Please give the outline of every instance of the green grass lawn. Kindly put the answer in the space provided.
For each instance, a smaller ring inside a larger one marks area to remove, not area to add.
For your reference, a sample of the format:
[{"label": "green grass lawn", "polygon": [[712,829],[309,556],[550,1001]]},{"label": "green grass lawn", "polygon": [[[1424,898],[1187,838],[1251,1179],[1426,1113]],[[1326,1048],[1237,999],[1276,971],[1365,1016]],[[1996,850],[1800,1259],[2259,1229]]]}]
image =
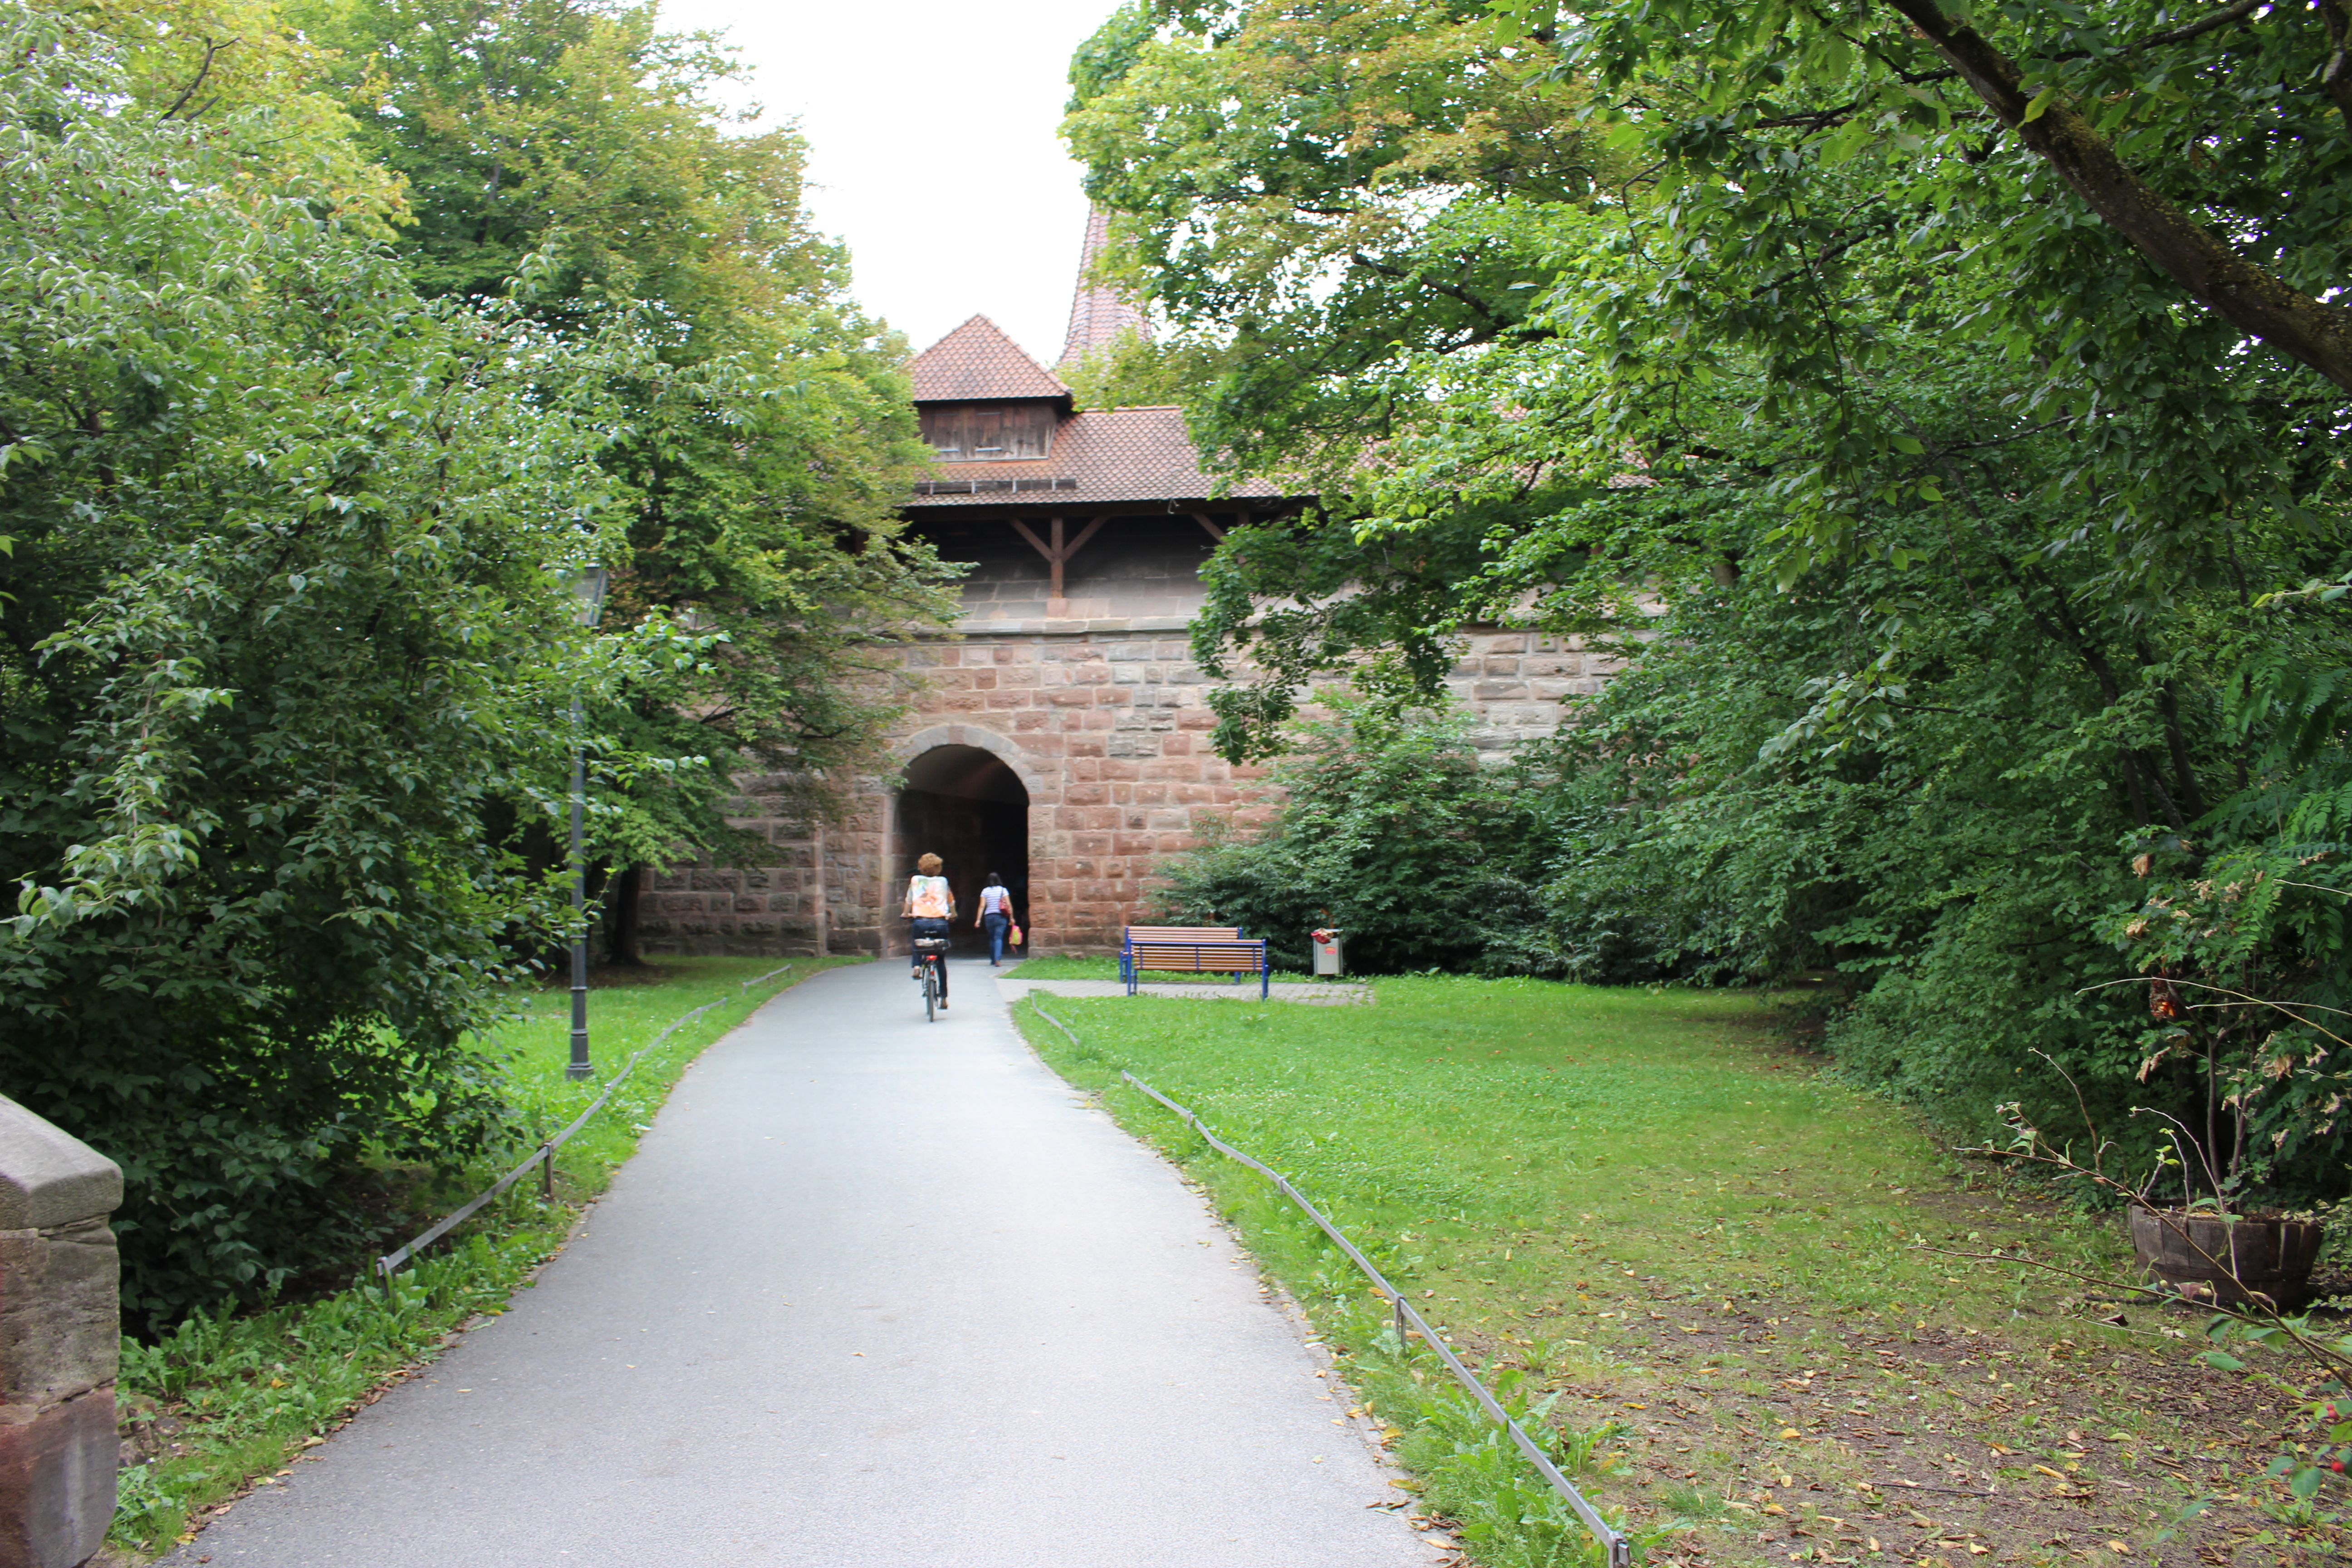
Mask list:
[{"label": "green grass lawn", "polygon": [[1598,1494],[1649,1538],[1652,1561],[1684,1563],[2278,1563],[2331,1560],[2341,1540],[2259,1476],[2292,1412],[2255,1384],[2192,1363],[2198,1320],[2115,1307],[2016,1262],[1975,1263],[1927,1249],[2031,1256],[2095,1274],[2128,1265],[2113,1228],[2020,1194],[1943,1148],[1911,1114],[1825,1073],[1822,1061],[1787,1047],[1768,1005],[1748,995],[1433,978],[1382,979],[1372,1007],[1195,1006],[1161,999],[1045,999],[1079,1046],[1022,1008],[1027,1036],[1049,1062],[1202,1181],[1273,1273],[1353,1358],[1356,1383],[1428,1486],[1423,1511],[1465,1534],[1476,1561],[1495,1568],[1579,1560],[1581,1544],[1533,1519],[1515,1462],[1473,1453],[1478,1432],[1417,1365],[1384,1353],[1379,1302],[1261,1179],[1215,1155],[1172,1116],[1117,1080],[1124,1068],[1194,1110],[1223,1136],[1290,1175],[1330,1211],[1471,1358],[1549,1410]]},{"label": "green grass lawn", "polygon": [[122,1470],[108,1561],[135,1563],[191,1538],[206,1513],[294,1458],[399,1377],[430,1360],[450,1333],[478,1314],[496,1314],[563,1243],[583,1203],[601,1193],[687,1066],[766,999],[820,969],[853,960],[698,958],[659,961],[646,970],[598,980],[589,1003],[593,1079],[569,1080],[569,991],[541,989],[519,995],[520,1016],[478,1041],[504,1074],[515,1110],[516,1150],[455,1182],[414,1189],[419,1230],[509,1170],[526,1148],[576,1118],[634,1053],[696,1007],[717,1004],[646,1054],[610,1103],[559,1152],[556,1206],[541,1206],[534,1174],[400,1276],[390,1295],[365,1278],[347,1288],[256,1310],[197,1316],[153,1347],[126,1342],[120,1391],[124,1436],[147,1460]]}]

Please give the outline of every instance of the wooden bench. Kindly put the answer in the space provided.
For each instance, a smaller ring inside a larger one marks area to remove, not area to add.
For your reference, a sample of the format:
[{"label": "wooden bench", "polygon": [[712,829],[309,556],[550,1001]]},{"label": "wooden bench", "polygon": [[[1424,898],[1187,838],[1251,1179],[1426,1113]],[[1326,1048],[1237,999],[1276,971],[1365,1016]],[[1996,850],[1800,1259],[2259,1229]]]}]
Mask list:
[{"label": "wooden bench", "polygon": [[1264,939],[1246,939],[1239,927],[1196,928],[1130,926],[1124,928],[1121,954],[1121,977],[1133,995],[1144,973],[1228,973],[1238,983],[1242,975],[1255,973],[1261,981],[1261,999],[1267,998],[1269,983],[1267,943]]},{"label": "wooden bench", "polygon": [[1132,983],[1132,944],[1139,940],[1148,942],[1192,942],[1201,941],[1229,941],[1243,938],[1243,928],[1237,926],[1196,928],[1142,926],[1124,927],[1120,954],[1120,979],[1122,983]]}]

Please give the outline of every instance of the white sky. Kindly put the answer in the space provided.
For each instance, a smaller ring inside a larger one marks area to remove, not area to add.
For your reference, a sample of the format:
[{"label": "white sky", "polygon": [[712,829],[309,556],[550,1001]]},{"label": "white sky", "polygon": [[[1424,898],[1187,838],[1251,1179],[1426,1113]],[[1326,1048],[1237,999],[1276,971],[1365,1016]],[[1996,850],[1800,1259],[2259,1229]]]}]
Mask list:
[{"label": "white sky", "polygon": [[769,123],[795,119],[811,144],[811,206],[820,227],[849,244],[857,298],[923,349],[974,312],[985,313],[1044,365],[1051,366],[1063,342],[1087,210],[1078,171],[1056,134],[1068,93],[1066,72],[1070,54],[1114,9],[1118,0],[1031,0],[994,12],[933,0],[906,0],[876,11],[852,3],[749,4],[749,0],[661,0],[664,25],[677,30],[725,30],[751,77],[740,100],[763,106]]}]

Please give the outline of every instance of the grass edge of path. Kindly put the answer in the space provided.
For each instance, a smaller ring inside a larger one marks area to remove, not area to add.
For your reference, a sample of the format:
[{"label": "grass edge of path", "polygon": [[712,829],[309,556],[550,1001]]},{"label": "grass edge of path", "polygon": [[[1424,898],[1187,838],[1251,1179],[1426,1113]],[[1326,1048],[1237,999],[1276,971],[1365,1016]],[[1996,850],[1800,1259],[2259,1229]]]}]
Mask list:
[{"label": "grass edge of path", "polygon": [[[394,1386],[430,1364],[467,1328],[496,1314],[555,1257],[635,1149],[642,1127],[697,1058],[768,1001],[815,973],[858,959],[802,957],[775,964],[769,981],[725,999],[644,1057],[619,1094],[558,1158],[559,1195],[551,1209],[536,1202],[537,1181],[527,1179],[402,1273],[390,1298],[372,1276],[321,1298],[254,1311],[197,1314],[153,1347],[126,1340],[117,1393],[119,1416],[170,1451],[119,1471],[117,1504],[106,1542],[89,1568],[133,1568],[192,1541],[213,1518],[289,1468]],[[194,1400],[218,1412],[209,1418],[182,1419]],[[600,1089],[602,1077],[583,1085],[583,1096]],[[502,1169],[469,1184],[484,1187]]]},{"label": "grass edge of path", "polygon": [[[1424,1480],[1424,1513],[1459,1522],[1479,1568],[1525,1568],[1574,1561],[1553,1539],[1513,1540],[1511,1500],[1546,1493],[1507,1451],[1494,1456],[1500,1468],[1467,1452],[1482,1431],[1474,1418],[1466,1431],[1443,1407],[1426,1421],[1435,1374],[1401,1391],[1375,1386],[1393,1352],[1393,1338],[1366,1283],[1262,1178],[1212,1153],[1183,1123],[1118,1080],[1127,1066],[1199,1110],[1221,1133],[1305,1184],[1350,1236],[1419,1300],[1428,1284],[1474,1299],[1440,1329],[1465,1333],[1474,1366],[1493,1370],[1497,1384],[1525,1367],[1545,1382],[1520,1390],[1531,1400],[1549,1391],[1562,1394],[1556,1415],[1576,1424],[1551,1440],[1601,1455],[1589,1472],[1565,1466],[1581,1487],[1591,1474],[1603,1503],[1626,1501],[1657,1557],[1692,1564],[1769,1563],[1792,1552],[1843,1551],[1823,1540],[1778,1539],[1815,1533],[1820,1523],[1867,1532],[1881,1514],[1865,1510],[1859,1524],[1845,1517],[1906,1495],[1878,1491],[1876,1482],[1937,1493],[1941,1485],[1978,1486],[1935,1473],[1969,1458],[1977,1436],[1990,1446],[1969,1461],[1988,1478],[1999,1470],[2000,1527],[1955,1512],[1935,1544],[1972,1553],[1990,1544],[2042,1568],[2077,1559],[2066,1538],[2090,1531],[2107,1552],[2198,1552],[2207,1545],[2259,1547],[2284,1521],[2246,1484],[2267,1455],[2246,1456],[2219,1440],[2224,1435],[2260,1446],[2264,1437],[2253,1419],[2271,1408],[2194,1359],[2196,1329],[2133,1314],[2130,1330],[2101,1309],[2030,1289],[2021,1313],[2012,1297],[2034,1273],[2007,1260],[1947,1262],[1921,1232],[1958,1236],[1970,1225],[1983,1225],[1991,1247],[2022,1224],[2038,1257],[2071,1247],[2128,1253],[2110,1217],[2077,1214],[2044,1190],[2016,1182],[2000,1168],[1978,1168],[1920,1112],[1844,1079],[1831,1063],[1780,1035],[1723,1041],[1755,1076],[1756,1100],[1732,1096],[1741,1106],[1765,1100],[1768,1086],[1799,1110],[1804,1099],[1853,1098],[1906,1123],[1917,1136],[1906,1165],[1888,1150],[1865,1155],[1850,1175],[1879,1177],[1875,1161],[1887,1158],[1890,1182],[1862,1181],[1847,1205],[1892,1204],[1902,1223],[1877,1250],[1918,1257],[1882,1281],[1831,1255],[1817,1255],[1811,1264],[1837,1263],[1866,1289],[1900,1285],[1884,1300],[1854,1300],[1850,1289],[1827,1289],[1772,1277],[1788,1260],[1763,1273],[1736,1268],[1701,1289],[1645,1253],[1670,1229],[1631,1226],[1623,1215],[1566,1212],[1590,1197],[1567,1203],[1545,1222],[1483,1215],[1469,1236],[1447,1237],[1437,1220],[1411,1222],[1423,1237],[1379,1222],[1372,1211],[1395,1199],[1379,1190],[1387,1174],[1374,1168],[1368,1194],[1346,1173],[1359,1154],[1327,1106],[1273,1110],[1253,1103],[1257,1093],[1287,1078],[1283,1056],[1250,1040],[1208,1037],[1248,1033],[1241,1025],[1276,1026],[1265,1041],[1282,1035],[1281,1017],[1337,1024],[1339,1015],[1299,1014],[1280,1005],[1235,1014],[1218,1008],[1198,1016],[1221,1026],[1200,1037],[1180,1004],[1045,998],[1045,1005],[1082,1035],[1076,1044],[1034,1016],[1038,998],[1016,1012],[1031,1045],[1046,1065],[1131,1134],[1177,1166],[1179,1175],[1211,1201],[1270,1282],[1281,1286],[1322,1337],[1357,1354],[1341,1360],[1339,1373],[1376,1398],[1362,1401],[1394,1424],[1386,1445]],[[1746,1161],[1773,1172],[1732,1178],[1760,1184],[1732,1207],[1757,1221],[1811,1227],[1818,1194],[1789,1180],[1780,1163],[1802,1163],[1776,1142],[1771,1154]],[[1570,1267],[1561,1279],[1591,1274],[1594,1299],[1585,1301],[1585,1278],[1574,1278],[1574,1296],[1513,1313],[1509,1297],[1528,1287],[1508,1274],[1514,1240],[1523,1255],[1519,1268]],[[1874,1406],[1907,1396],[1916,1403],[1871,1415],[1820,1405],[1859,1365],[1877,1393]],[[1645,1273],[1641,1312],[1627,1311],[1612,1286],[1622,1263],[1632,1293],[1633,1266],[1667,1269],[1669,1293],[1658,1295],[1655,1276]],[[1493,1019],[1457,1064],[1483,1077],[1492,1046],[1511,1044]],[[1781,1239],[1767,1236],[1730,1246],[1723,1259],[1784,1251]],[[1456,1489],[1429,1469],[1432,1456],[1438,1463],[1492,1472]],[[1414,1035],[1411,1058],[1429,1052],[1445,1072],[1465,1042],[1422,1044]],[[1607,1044],[1590,1040],[1570,1046],[1570,1055],[1606,1073]],[[1410,1213],[1444,1213],[1452,1197],[1409,1196]],[[1670,1210],[1675,1181],[1657,1183],[1660,1219],[1685,1221]],[[2058,1535],[2025,1537],[2019,1530],[2050,1523],[2053,1510],[2067,1513]],[[2068,1426],[2119,1421],[2088,1445]],[[1384,1022],[1407,1032],[1426,1022],[1408,1009]],[[1482,1330],[1481,1306],[1502,1307],[1501,1328]],[[1963,1406],[1977,1415],[1947,1431],[1945,1417]],[[1868,1239],[1851,1224],[1831,1248]],[[2174,1499],[2160,1468],[2189,1470],[2168,1479],[2188,1489]],[[1600,1154],[1570,1151],[1594,1167],[1587,1176],[1601,1175]],[[1341,1074],[1367,1067],[1340,1052]],[[1347,1088],[1343,1081],[1318,1083],[1309,1095]],[[1513,1316],[1532,1323],[1540,1314],[1544,1327],[1510,1329]],[[1427,1259],[1403,1251],[1405,1242],[1429,1248]],[[1895,1428],[1840,1434],[1846,1426],[1889,1426]],[[1899,1373],[1897,1384],[1880,1388],[1874,1379]],[[1237,1047],[1249,1054],[1239,1062],[1222,1059]],[[2200,1515],[2229,1504],[2232,1517]],[[1955,1267],[1965,1276],[1931,1283]],[[1473,1296],[1470,1285],[1505,1288]],[[1696,1408],[1685,1408],[1685,1393],[1698,1395]],[[1373,1208],[1353,1214],[1360,1199]],[[1979,1542],[1980,1525],[1994,1532]],[[1874,1199],[1860,1190],[1882,1187]]]},{"label": "grass edge of path", "polygon": [[[1547,1568],[1606,1563],[1605,1551],[1570,1508],[1527,1463],[1506,1435],[1427,1349],[1399,1341],[1386,1301],[1303,1212],[1260,1173],[1227,1158],[1163,1107],[1112,1079],[1101,1088],[1070,1079],[1055,1058],[1090,1062],[1116,1074],[1108,1058],[1045,1012],[1033,993],[1012,1010],[1016,1026],[1047,1068],[1102,1109],[1122,1130],[1164,1158],[1208,1201],[1272,1289],[1285,1295],[1310,1335],[1332,1352],[1332,1376],[1357,1402],[1347,1414],[1371,1415],[1383,1457],[1407,1472],[1414,1525],[1434,1547],[1470,1553],[1481,1568]],[[1611,1451],[1624,1428],[1612,1419],[1579,1430],[1554,1415],[1552,1397],[1530,1399],[1520,1371],[1473,1368],[1501,1406],[1538,1441],[1571,1484],[1616,1474],[1620,1456]],[[1685,1527],[1679,1518],[1637,1525],[1617,1506],[1591,1498],[1603,1517],[1628,1539],[1638,1564],[1651,1547]]]}]

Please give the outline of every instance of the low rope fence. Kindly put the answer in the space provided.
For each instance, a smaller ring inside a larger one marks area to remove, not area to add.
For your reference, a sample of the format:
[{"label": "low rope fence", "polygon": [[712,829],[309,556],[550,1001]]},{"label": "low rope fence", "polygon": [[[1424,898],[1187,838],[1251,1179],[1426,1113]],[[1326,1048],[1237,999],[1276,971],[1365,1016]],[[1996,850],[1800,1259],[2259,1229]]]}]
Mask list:
[{"label": "low rope fence", "polygon": [[[1415,1331],[1476,1401],[1486,1415],[1506,1431],[1516,1447],[1575,1512],[1604,1549],[1609,1568],[1629,1568],[1632,1559],[1630,1541],[1612,1526],[1556,1466],[1539,1444],[1510,1415],[1374,1264],[1319,1209],[1279,1173],[1219,1138],[1194,1113],[1124,1068],[1120,1078],[1181,1119],[1215,1151],[1266,1177],[1339,1247],[1393,1309],[1401,1352]],[[1082,1047],[1076,1033],[1039,1005],[1033,992],[1029,1000],[1036,1014]]]},{"label": "low rope fence", "polygon": [[554,1153],[602,1110],[633,1072],[641,1058],[662,1045],[670,1037],[709,1011],[741,999],[741,993],[789,971],[793,965],[788,964],[739,984],[737,998],[718,998],[685,1013],[629,1057],[621,1070],[607,1081],[598,1098],[565,1128],[542,1142],[515,1168],[473,1199],[402,1247],[376,1259],[376,1270],[388,1295],[393,1291],[395,1273],[423,1251],[506,1192],[535,1168],[541,1171],[541,1202],[553,1203]]}]

